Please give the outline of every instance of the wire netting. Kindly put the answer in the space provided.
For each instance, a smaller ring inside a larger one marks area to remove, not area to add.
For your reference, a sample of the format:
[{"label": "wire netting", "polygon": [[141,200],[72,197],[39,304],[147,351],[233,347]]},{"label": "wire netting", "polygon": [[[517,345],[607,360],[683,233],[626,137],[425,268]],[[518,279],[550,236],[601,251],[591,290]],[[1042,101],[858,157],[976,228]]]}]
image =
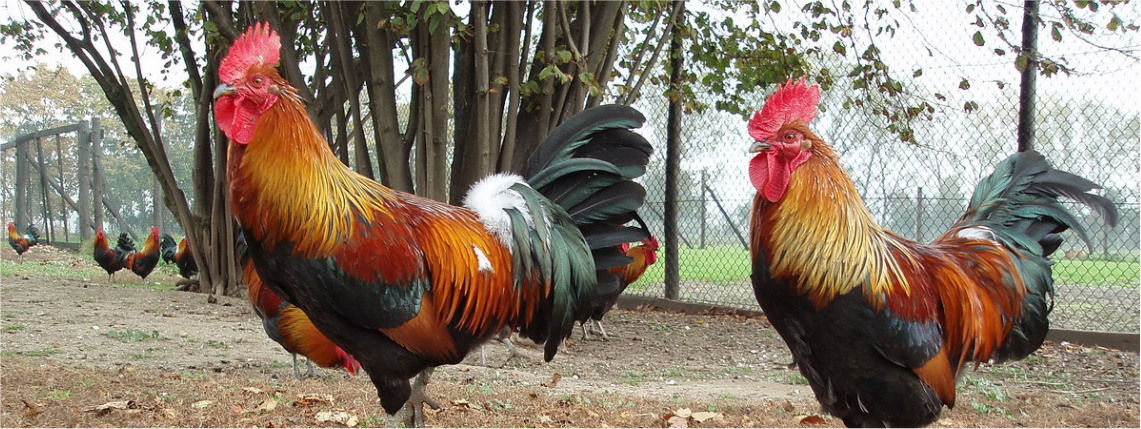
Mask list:
[{"label": "wire netting", "polygon": [[[822,96],[821,111],[811,127],[836,149],[866,204],[879,224],[905,237],[926,243],[940,235],[963,213],[975,185],[1002,160],[1016,151],[1020,77],[1012,56],[995,56],[988,48],[971,45],[969,34],[933,49],[930,39],[953,37],[906,26],[893,39],[877,41],[895,75],[908,86],[910,96],[933,100],[935,110],[930,119],[913,121],[915,141],[906,143],[887,129],[890,123],[871,113],[872,99],[863,108],[843,106],[852,83],[841,78]],[[1074,73],[1037,78],[1036,133],[1032,148],[1042,153],[1055,167],[1101,183],[1121,214],[1120,224],[1111,228],[1084,206],[1066,203],[1089,233],[1089,246],[1071,232],[1054,256],[1055,307],[1050,319],[1054,328],[1114,332],[1139,332],[1139,198],[1138,191],[1139,115],[1135,84],[1129,84],[1138,73],[1137,59],[1081,43],[1051,47],[1052,54],[1070,58]],[[665,246],[677,246],[679,253],[679,300],[758,310],[749,278],[750,264],[747,248],[749,214],[754,190],[747,177],[750,139],[743,116],[707,111],[682,118],[681,171],[677,212],[679,233],[676,242],[663,241],[658,263],[627,294],[664,298]],[[658,149],[643,182],[649,191],[643,215],[657,235],[664,234],[666,99],[646,97],[637,104],[650,120],[645,132]],[[814,74],[828,68],[835,77],[851,66],[850,60],[823,54],[813,59]],[[755,109],[775,87],[757,89]],[[938,20],[921,12],[915,20]]]}]

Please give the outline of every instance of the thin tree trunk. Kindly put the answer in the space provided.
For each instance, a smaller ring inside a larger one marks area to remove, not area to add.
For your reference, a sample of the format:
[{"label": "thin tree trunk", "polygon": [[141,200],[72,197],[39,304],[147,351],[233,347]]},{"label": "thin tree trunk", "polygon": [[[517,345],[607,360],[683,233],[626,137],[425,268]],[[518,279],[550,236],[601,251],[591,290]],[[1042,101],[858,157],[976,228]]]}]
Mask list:
[{"label": "thin tree trunk", "polygon": [[79,190],[78,201],[79,234],[81,241],[85,243],[91,240],[93,236],[92,209],[91,194],[92,190],[91,167],[91,144],[92,136],[90,124],[95,122],[95,118],[88,123],[84,123],[81,127],[77,139],[77,155],[76,175]]},{"label": "thin tree trunk", "polygon": [[[57,165],[58,179],[60,184],[59,193],[61,201],[68,197],[63,189],[64,178],[63,174],[64,166],[62,154],[61,140],[59,135],[57,134],[55,138],[56,147]],[[60,213],[63,225],[64,238],[64,242],[69,242],[69,224],[68,219],[69,217],[65,208],[61,203]]]},{"label": "thin tree trunk", "polygon": [[101,173],[102,165],[102,130],[99,118],[92,118],[92,124],[91,135],[92,135],[90,151],[91,158],[92,198],[93,221],[96,229],[104,228],[103,191],[104,187]]},{"label": "thin tree trunk", "polygon": [[[394,189],[409,192],[413,190],[409,160],[399,128],[398,112],[395,95],[394,63],[391,51],[393,44],[391,30],[388,25],[383,28],[367,32],[366,54],[369,80],[368,84],[370,108],[374,126],[374,136],[377,147],[378,164],[381,182]],[[370,28],[375,28],[384,17],[383,3],[369,2],[365,5],[366,21]]]}]

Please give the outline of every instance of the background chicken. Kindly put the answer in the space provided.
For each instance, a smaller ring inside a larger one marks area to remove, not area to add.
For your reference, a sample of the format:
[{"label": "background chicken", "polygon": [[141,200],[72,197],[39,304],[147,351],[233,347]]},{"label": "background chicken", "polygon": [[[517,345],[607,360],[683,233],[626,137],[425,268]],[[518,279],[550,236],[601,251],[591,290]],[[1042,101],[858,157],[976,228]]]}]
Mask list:
[{"label": "background chicken", "polygon": [[[645,190],[631,179],[643,173],[652,147],[630,129],[645,121],[641,114],[625,106],[605,106],[585,111],[556,129],[532,158],[526,181],[515,175],[494,175],[472,187],[463,208],[392,190],[352,171],[338,160],[308,116],[298,93],[274,68],[279,58],[280,40],[266,25],[254,26],[235,42],[219,68],[221,84],[215,91],[215,119],[230,140],[228,176],[235,216],[242,227],[256,271],[274,292],[303,310],[323,333],[359,361],[376,386],[383,408],[392,415],[409,402],[405,423],[418,423],[422,417],[423,387],[434,366],[459,363],[468,352],[507,326],[545,347],[545,359],[551,359],[576,322],[589,316],[589,300],[596,292],[617,289],[617,277],[605,270],[630,263],[615,247],[622,242],[640,241],[648,236],[643,229],[624,227],[644,200]],[[423,371],[414,388],[408,380]]]},{"label": "background chicken", "polygon": [[174,255],[174,262],[179,271],[180,276],[186,279],[189,279],[193,276],[198,273],[198,268],[186,238],[184,237],[178,242],[177,250]]},{"label": "background chicken", "polygon": [[[611,310],[616,303],[620,295],[631,284],[638,280],[650,266],[656,263],[659,243],[656,237],[650,236],[639,245],[631,247],[627,242],[619,245],[620,251],[627,256],[631,257],[633,261],[626,265],[610,269],[612,273],[616,274],[619,280],[619,289],[613,293],[596,295],[591,304],[592,309],[590,318],[602,339],[608,340],[609,338],[601,322],[602,317]],[[588,331],[585,321],[582,325],[583,339],[588,339]]]},{"label": "background chicken", "polygon": [[305,313],[295,306],[283,300],[275,293],[264,285],[249,257],[244,237],[239,235],[237,248],[243,269],[244,279],[247,286],[247,296],[256,313],[262,321],[266,334],[292,355],[293,378],[301,378],[297,363],[297,354],[307,357],[307,377],[314,374],[313,364],[328,368],[341,367],[354,374],[361,367],[358,362],[334,344],[315,327]]},{"label": "background chicken", "polygon": [[97,231],[93,242],[94,256],[95,261],[109,274],[108,281],[113,283],[113,274],[118,271],[126,267],[126,260],[128,255],[136,251],[134,244],[126,232],[119,235],[116,247],[111,248],[101,226]]},{"label": "background chicken", "polygon": [[175,255],[177,251],[177,243],[170,234],[162,234],[160,241],[160,253],[162,261],[167,264],[174,263]]},{"label": "background chicken", "polygon": [[39,236],[37,228],[33,224],[29,224],[24,235],[19,234],[13,221],[7,224],[8,234],[8,241],[10,245],[17,253],[21,259],[23,254],[31,247],[37,245],[39,241]]},{"label": "background chicken", "polygon": [[965,363],[1021,359],[1038,348],[1046,335],[1053,294],[1049,255],[1062,243],[1061,232],[1071,228],[1085,240],[1085,232],[1057,198],[1067,196],[1099,212],[1111,226],[1116,222],[1116,209],[1110,200],[1087,192],[1099,186],[1077,176],[1051,168],[1037,152],[1017,153],[998,165],[994,173],[978,184],[966,213],[952,228],[930,244],[914,243],[880,227],[868,212],[832,148],[808,128],[817,111],[820,89],[801,80],[780,87],[748,124],[755,141],[749,174],[757,192],[751,221],[754,291],[763,311],[787,344],[803,375],[807,378],[824,410],[842,419],[849,426],[921,426],[935,421],[944,405],[954,406],[956,378]]},{"label": "background chicken", "polygon": [[126,256],[125,264],[128,269],[144,279],[151,273],[158,262],[160,257],[159,252],[160,242],[158,229],[152,226],[151,233],[144,242],[142,249],[138,251],[130,253]]}]

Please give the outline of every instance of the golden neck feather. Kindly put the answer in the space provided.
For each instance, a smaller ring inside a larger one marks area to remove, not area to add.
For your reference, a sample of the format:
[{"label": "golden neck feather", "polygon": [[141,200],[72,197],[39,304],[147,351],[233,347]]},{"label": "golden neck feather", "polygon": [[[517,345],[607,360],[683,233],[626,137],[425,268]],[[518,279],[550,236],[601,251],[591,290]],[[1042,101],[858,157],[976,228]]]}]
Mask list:
[{"label": "golden neck feather", "polygon": [[[257,238],[270,248],[282,242],[294,242],[294,251],[310,257],[328,254],[338,244],[353,236],[359,223],[390,222],[388,203],[394,198],[394,191],[356,173],[340,162],[332,152],[296,96],[286,91],[277,102],[258,119],[253,137],[247,145],[231,143],[229,173],[233,211],[243,226],[253,230]],[[312,233],[317,228],[323,233]]]},{"label": "golden neck feather", "polygon": [[884,230],[875,221],[859,196],[852,181],[840,165],[834,151],[818,140],[814,145],[812,157],[792,173],[785,197],[777,203],[768,203],[758,195],[754,204],[759,205],[754,224],[754,248],[766,252],[772,276],[778,279],[790,279],[800,293],[813,298],[817,306],[822,306],[836,296],[862,286],[873,301],[896,284],[906,290],[908,285],[893,254],[903,254],[898,238]]}]

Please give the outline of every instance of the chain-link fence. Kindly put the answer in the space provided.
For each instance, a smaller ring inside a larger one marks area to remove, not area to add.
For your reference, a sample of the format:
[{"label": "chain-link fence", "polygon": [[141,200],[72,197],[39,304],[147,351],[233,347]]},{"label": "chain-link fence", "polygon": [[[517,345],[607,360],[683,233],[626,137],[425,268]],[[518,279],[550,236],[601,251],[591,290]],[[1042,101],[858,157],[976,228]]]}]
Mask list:
[{"label": "chain-link fence", "polygon": [[[963,212],[974,186],[1008,155],[1016,151],[1019,78],[1013,58],[996,56],[989,49],[971,45],[969,35],[950,40],[935,53],[927,41],[939,35],[909,35],[905,27],[893,39],[878,42],[895,76],[908,76],[909,94],[930,99],[936,108],[932,119],[913,122],[915,143],[905,143],[888,130],[888,123],[870,112],[873,99],[862,108],[844,108],[844,96],[852,87],[841,79],[822,96],[822,111],[812,125],[815,132],[835,147],[870,210],[881,225],[907,238],[928,242],[943,233]],[[1038,79],[1034,149],[1044,154],[1053,165],[1104,185],[1104,194],[1116,202],[1122,219],[1116,228],[1108,228],[1096,214],[1079,205],[1068,205],[1086,227],[1093,245],[1088,247],[1072,232],[1055,255],[1056,305],[1051,317],[1055,328],[1113,332],[1138,332],[1139,314],[1139,112],[1135,84],[1128,84],[1139,71],[1136,59],[1081,43],[1049,54],[1067,56],[1077,73]],[[661,243],[679,248],[680,300],[758,310],[749,278],[750,262],[746,245],[751,199],[755,192],[746,176],[750,143],[744,117],[709,111],[683,117],[678,243]],[[663,235],[666,101],[661,98],[647,98],[636,104],[650,119],[644,131],[658,149],[643,182],[648,190],[648,203],[643,214],[656,234]],[[659,263],[626,293],[663,298],[664,263]],[[821,57],[814,60],[815,69],[829,68],[836,77],[851,65],[835,57]],[[775,88],[757,89],[755,109]],[[923,77],[910,78],[920,68]]]}]

